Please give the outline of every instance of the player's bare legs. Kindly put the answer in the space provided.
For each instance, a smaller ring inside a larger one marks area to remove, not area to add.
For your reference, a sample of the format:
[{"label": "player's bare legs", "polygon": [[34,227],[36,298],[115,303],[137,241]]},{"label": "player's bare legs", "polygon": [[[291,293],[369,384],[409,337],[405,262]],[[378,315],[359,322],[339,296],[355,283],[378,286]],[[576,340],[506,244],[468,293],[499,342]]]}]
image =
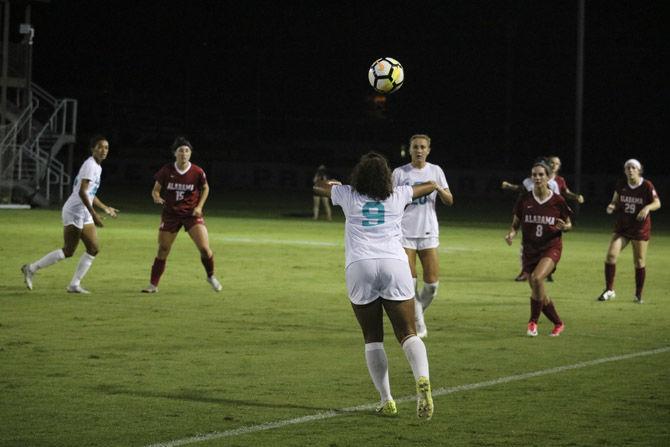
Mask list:
[{"label": "player's bare legs", "polygon": [[555,268],[555,264],[551,258],[542,258],[532,273],[529,278],[529,285],[532,291],[531,296],[532,299],[545,303],[548,299],[546,295],[544,280],[553,270]]},{"label": "player's bare legs", "polygon": [[157,258],[161,260],[166,260],[170,252],[172,246],[179,232],[158,231],[158,247]]},{"label": "player's bare legs", "polygon": [[80,237],[86,248],[86,252],[92,256],[96,256],[99,251],[98,239],[97,234],[97,230],[94,224],[86,224],[82,230]]},{"label": "player's bare legs", "polygon": [[321,197],[322,202],[326,213],[326,217],[328,221],[332,221],[332,212],[330,204],[330,199],[327,197]]},{"label": "player's bare legs", "polygon": [[318,220],[319,214],[319,210],[321,197],[319,196],[313,196],[313,218],[314,220]]},{"label": "player's bare legs", "polygon": [[616,271],[616,265],[618,257],[621,252],[628,244],[630,240],[615,233],[612,236],[608,249],[604,265],[605,285],[604,291],[596,298],[600,301],[607,301],[616,297],[614,290],[614,282]]},{"label": "player's bare legs", "polygon": [[437,248],[431,248],[418,251],[419,258],[423,269],[423,277],[424,283],[436,283],[439,279],[439,258]]},{"label": "player's bare legs", "polygon": [[634,299],[637,304],[643,304],[642,295],[646,274],[646,255],[649,241],[637,240],[631,240],[635,269],[635,284],[636,286]]},{"label": "player's bare legs", "polygon": [[218,280],[214,275],[214,262],[213,253],[209,245],[208,231],[205,225],[201,224],[196,224],[188,230],[189,235],[200,252],[201,260],[207,275],[207,280],[214,290],[218,292],[222,290],[222,286]]},{"label": "player's bare legs", "polygon": [[541,313],[544,313],[547,317],[554,325],[551,335],[556,336],[560,334],[563,330],[564,325],[555,308],[553,301],[546,295],[545,282],[546,277],[554,271],[556,264],[551,258],[546,257],[541,259],[529,277],[529,285],[531,289],[531,315],[529,321],[527,334],[533,336],[537,335],[537,322]]},{"label": "player's bare legs", "polygon": [[415,306],[411,300],[400,301],[382,300],[382,304],[390,319],[397,339],[401,344],[411,368],[416,381],[417,393],[417,416],[420,418],[431,419],[433,412],[433,404],[430,387],[428,358],[425,346],[421,338],[417,336],[414,326],[414,312]]},{"label": "player's bare legs", "polygon": [[407,255],[411,273],[414,282],[415,294],[414,300],[415,310],[415,327],[417,332],[420,337],[424,337],[427,335],[427,331],[424,319],[423,310],[424,308],[419,299],[419,293],[417,289],[417,273],[416,266],[417,250],[411,248],[403,247]]},{"label": "player's bare legs", "polygon": [[382,299],[379,298],[368,304],[362,305],[352,304],[352,308],[362,331],[365,343],[365,354],[366,364],[372,381],[380,395],[380,403],[376,409],[377,413],[388,416],[393,416],[397,414],[397,408],[391,393],[388,371],[388,359],[384,349],[383,338],[383,322]]},{"label": "player's bare legs", "polygon": [[364,339],[366,344],[371,343],[382,343],[384,335],[383,330],[383,317],[381,299],[380,298],[371,303],[363,305],[352,304],[353,310],[362,331]]},{"label": "player's bare legs", "polygon": [[68,257],[73,255],[77,245],[74,239],[77,235],[79,239],[83,242],[86,248],[86,252],[81,256],[75,271],[66,291],[73,293],[89,293],[86,289],[82,288],[80,284],[82,279],[86,274],[91,266],[99,250],[98,244],[97,231],[94,224],[85,224],[81,230],[71,225],[65,227],[64,231],[65,245],[63,251]]},{"label": "player's bare legs", "polygon": [[73,225],[64,226],[63,232],[64,244],[62,250],[66,258],[72,256],[75,252],[81,238],[82,230]]},{"label": "player's bare legs", "polygon": [[382,300],[382,304],[391,322],[396,338],[400,344],[403,344],[406,339],[416,334],[414,312],[415,308],[413,300],[396,301],[388,300]]},{"label": "player's bare legs", "polygon": [[207,258],[212,257],[212,252],[209,246],[208,232],[206,227],[201,224],[197,224],[189,228],[188,233],[191,238],[200,252],[202,258]]}]

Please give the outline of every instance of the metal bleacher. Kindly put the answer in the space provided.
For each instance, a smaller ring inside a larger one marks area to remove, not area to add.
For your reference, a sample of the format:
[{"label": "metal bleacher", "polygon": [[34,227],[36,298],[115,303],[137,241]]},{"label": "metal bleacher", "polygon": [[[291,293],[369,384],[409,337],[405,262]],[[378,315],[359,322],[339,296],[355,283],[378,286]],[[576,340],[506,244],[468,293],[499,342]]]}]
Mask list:
[{"label": "metal bleacher", "polygon": [[[3,25],[3,37],[0,53],[2,60],[0,83],[2,94],[0,109],[0,207],[23,204],[45,206],[57,201],[62,201],[71,180],[65,165],[59,158],[59,154],[64,147],[75,143],[77,128],[77,101],[69,98],[57,98],[32,81],[32,38],[34,31],[29,23],[31,2],[14,2],[16,6],[25,8],[26,23],[18,24],[9,22],[11,1],[4,0],[2,14],[5,18]],[[23,36],[23,42],[13,42],[10,31],[15,32],[15,28]]]}]

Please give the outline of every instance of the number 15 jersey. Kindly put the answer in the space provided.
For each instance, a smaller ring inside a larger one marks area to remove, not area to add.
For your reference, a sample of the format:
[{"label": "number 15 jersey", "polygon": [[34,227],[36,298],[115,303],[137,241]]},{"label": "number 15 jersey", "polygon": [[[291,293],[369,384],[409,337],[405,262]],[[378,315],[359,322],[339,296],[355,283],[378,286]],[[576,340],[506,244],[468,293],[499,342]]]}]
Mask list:
[{"label": "number 15 jersey", "polygon": [[401,226],[403,211],[406,205],[412,201],[413,190],[412,186],[403,186],[395,187],[392,194],[386,199],[382,201],[377,201],[359,193],[349,185],[334,185],[331,190],[331,198],[334,205],[341,206],[346,218],[345,229],[345,268],[354,262],[366,259],[395,259],[407,261],[407,256],[401,244],[402,231]]},{"label": "number 15 jersey", "polygon": [[179,171],[174,163],[164,165],[155,175],[153,179],[161,185],[162,196],[165,201],[163,212],[179,216],[190,216],[193,210],[197,205],[200,198],[202,188],[207,184],[206,175],[202,168],[192,163],[185,171]]}]

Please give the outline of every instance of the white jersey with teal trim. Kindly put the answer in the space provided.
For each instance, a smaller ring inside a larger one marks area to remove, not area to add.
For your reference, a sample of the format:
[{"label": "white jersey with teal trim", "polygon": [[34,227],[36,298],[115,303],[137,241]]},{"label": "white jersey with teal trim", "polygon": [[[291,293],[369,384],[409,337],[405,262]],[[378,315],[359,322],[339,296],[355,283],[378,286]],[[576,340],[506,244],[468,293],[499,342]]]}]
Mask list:
[{"label": "white jersey with teal trim", "polygon": [[101,173],[102,169],[101,165],[97,163],[93,157],[91,156],[82,163],[74,182],[73,189],[71,194],[65,203],[63,209],[71,213],[76,214],[87,212],[86,208],[82,202],[79,193],[80,187],[83,179],[89,180],[87,194],[92,207],[93,201],[101,182]]},{"label": "white jersey with teal trim", "polygon": [[[559,185],[558,184],[555,180],[556,179],[551,179],[549,180],[548,181],[548,186],[550,190],[556,194],[560,195],[561,194]],[[522,184],[526,191],[532,191],[534,187],[534,185],[533,181],[531,177],[528,177],[523,180]]]},{"label": "white jersey with teal trim", "polygon": [[[406,208],[402,221],[402,226],[403,236],[407,238],[418,238],[439,237],[439,226],[435,209],[438,191],[434,191],[426,196],[414,199],[410,205]],[[434,181],[443,188],[448,189],[449,187],[444,173],[440,166],[434,164],[428,163],[421,169],[415,167],[410,162],[393,170],[393,182],[394,186],[406,185],[414,185],[430,181]]]},{"label": "white jersey with teal trim", "polygon": [[391,195],[383,201],[377,201],[359,193],[349,185],[334,185],[331,190],[331,198],[334,205],[341,206],[346,217],[345,230],[345,249],[346,267],[357,261],[367,259],[395,259],[407,261],[407,257],[401,243],[402,232],[401,225],[404,207],[412,201],[413,189],[409,186],[396,187]]}]

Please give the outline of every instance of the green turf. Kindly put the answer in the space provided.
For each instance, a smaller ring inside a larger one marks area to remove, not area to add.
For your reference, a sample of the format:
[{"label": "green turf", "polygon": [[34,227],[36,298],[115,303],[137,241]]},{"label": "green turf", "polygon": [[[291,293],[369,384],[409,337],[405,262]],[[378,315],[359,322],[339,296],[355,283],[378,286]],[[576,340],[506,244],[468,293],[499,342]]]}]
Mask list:
[{"label": "green turf", "polygon": [[[73,258],[38,272],[33,292],[25,289],[18,267],[62,245],[59,210],[0,211],[3,234],[0,255],[0,446],[143,446],[306,416],[375,402],[378,398],[365,367],[362,338],[347,300],[344,282],[343,226],[340,215],[331,223],[280,216],[291,211],[276,205],[254,215],[234,210],[243,198],[218,212],[213,204],[206,218],[223,291],[218,295],[209,288],[193,244],[184,233],[178,237],[156,296],[137,293],[146,284],[156,248],[157,209],[135,204],[99,232],[101,252],[82,285],[94,292],[86,297],[64,293],[82,248]],[[502,240],[509,224],[506,211],[485,219],[442,215],[441,283],[438,297],[426,314],[431,377],[436,390],[670,346],[670,255],[670,237],[657,230],[650,244],[644,306],[632,304],[633,270],[630,248],[623,253],[617,269],[617,300],[601,304],[594,299],[602,290],[602,266],[611,224],[578,226],[564,238],[564,256],[548,290],[567,326],[561,338],[547,337],[551,325],[542,317],[539,338],[524,336],[529,309],[527,284],[511,281],[518,269],[518,241],[510,248]],[[387,419],[362,411],[186,445],[213,446],[360,446],[364,445],[543,446],[670,446],[670,352],[664,352],[437,396],[434,420],[422,424],[416,419],[413,402],[399,403],[399,418]],[[393,395],[398,399],[413,394],[413,378],[401,349],[390,335],[386,341]]]}]

